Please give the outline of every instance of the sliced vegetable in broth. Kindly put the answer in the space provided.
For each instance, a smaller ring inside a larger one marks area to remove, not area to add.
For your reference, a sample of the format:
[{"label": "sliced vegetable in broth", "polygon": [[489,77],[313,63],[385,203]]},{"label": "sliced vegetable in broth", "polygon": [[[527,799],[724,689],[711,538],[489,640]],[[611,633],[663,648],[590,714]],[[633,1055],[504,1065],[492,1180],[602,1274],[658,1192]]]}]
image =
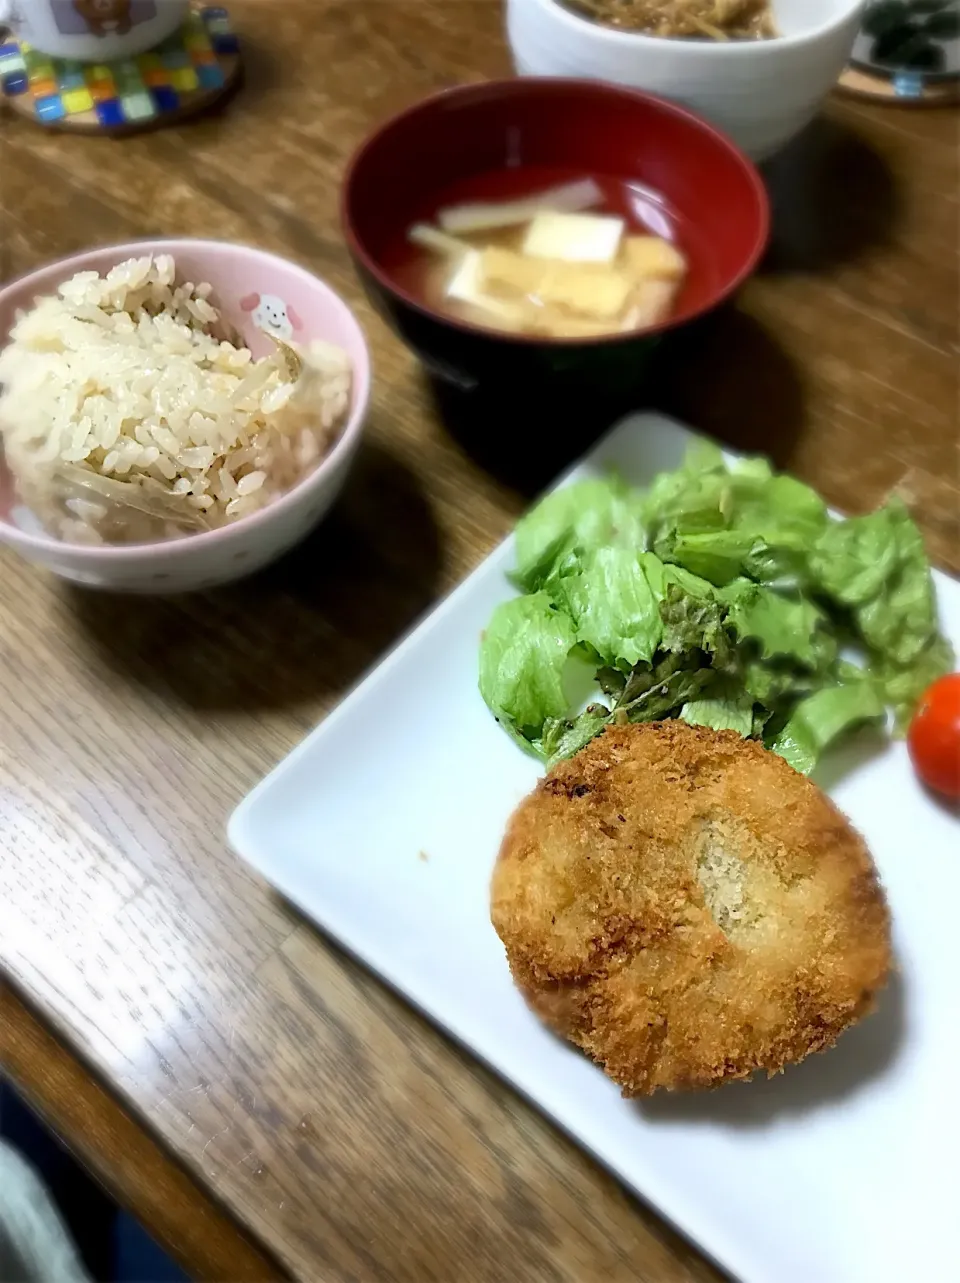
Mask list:
[{"label": "sliced vegetable in broth", "polygon": [[[669,319],[687,272],[687,258],[671,240],[610,208],[604,190],[591,178],[581,178],[502,201],[464,201],[441,205],[430,221],[416,221],[407,232],[408,243],[420,251],[413,265],[418,291],[429,305],[457,319],[509,333],[556,338],[592,338],[654,327]],[[665,220],[659,218],[657,231],[663,230]]]},{"label": "sliced vegetable in broth", "polygon": [[541,211],[566,212],[572,213],[597,207],[603,200],[603,193],[591,178],[554,187],[523,199],[508,201],[467,203],[441,209],[436,217],[441,229],[449,233],[467,234],[527,223]]}]

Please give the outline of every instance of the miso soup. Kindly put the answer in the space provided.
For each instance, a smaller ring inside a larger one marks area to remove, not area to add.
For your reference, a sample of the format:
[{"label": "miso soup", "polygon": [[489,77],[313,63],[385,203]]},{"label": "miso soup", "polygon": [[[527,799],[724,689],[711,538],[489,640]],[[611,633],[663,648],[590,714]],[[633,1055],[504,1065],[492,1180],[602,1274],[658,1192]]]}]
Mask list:
[{"label": "miso soup", "polygon": [[507,333],[555,339],[593,338],[654,328],[671,319],[689,266],[669,214],[659,196],[636,183],[544,171],[502,172],[461,184],[436,205],[431,215],[413,223],[407,230],[408,256],[397,272],[398,281],[433,309],[465,322]]}]

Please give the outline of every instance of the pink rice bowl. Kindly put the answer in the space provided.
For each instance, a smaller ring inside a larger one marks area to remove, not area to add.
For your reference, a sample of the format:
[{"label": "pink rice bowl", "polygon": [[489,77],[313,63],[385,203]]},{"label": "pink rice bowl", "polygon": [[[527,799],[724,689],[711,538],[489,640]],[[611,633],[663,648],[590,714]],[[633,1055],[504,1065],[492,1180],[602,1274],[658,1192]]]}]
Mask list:
[{"label": "pink rice bowl", "polygon": [[278,558],[308,534],[330,508],[344,484],[361,437],[371,386],[370,356],[362,330],[348,305],[328,286],[306,270],[264,250],[224,242],[174,239],[142,241],[97,249],[58,261],[0,287],[0,347],[6,343],[17,314],[82,270],[103,273],[125,260],[151,255],[172,255],[180,278],[213,285],[212,298],[228,324],[238,331],[256,358],[268,354],[272,345],[262,326],[279,326],[298,342],[322,340],[343,348],[352,365],[351,409],[335,444],[312,472],[268,507],[217,529],[158,543],[116,546],[71,545],[20,527],[13,518],[17,503],[11,478],[0,457],[0,541],[16,549],[23,557],[65,579],[92,587],[126,593],[170,593],[202,590],[251,574]]}]

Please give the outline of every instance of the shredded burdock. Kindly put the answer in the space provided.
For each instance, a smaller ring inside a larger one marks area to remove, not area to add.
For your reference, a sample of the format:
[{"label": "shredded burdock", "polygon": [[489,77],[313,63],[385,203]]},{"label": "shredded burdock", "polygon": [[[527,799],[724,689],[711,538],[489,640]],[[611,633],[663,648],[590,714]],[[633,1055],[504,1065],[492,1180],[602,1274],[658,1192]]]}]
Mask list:
[{"label": "shredded burdock", "polygon": [[770,0],[562,0],[566,6],[598,23],[624,30],[657,37],[719,40],[764,39],[776,36]]}]

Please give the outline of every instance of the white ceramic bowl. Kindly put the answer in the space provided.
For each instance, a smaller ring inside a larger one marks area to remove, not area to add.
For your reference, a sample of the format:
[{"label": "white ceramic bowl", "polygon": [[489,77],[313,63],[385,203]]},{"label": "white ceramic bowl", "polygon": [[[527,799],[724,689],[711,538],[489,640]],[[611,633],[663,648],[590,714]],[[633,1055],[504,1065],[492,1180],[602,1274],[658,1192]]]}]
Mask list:
[{"label": "white ceramic bowl", "polygon": [[555,0],[507,0],[508,35],[516,69],[522,75],[594,78],[639,88],[684,104],[727,132],[754,160],[763,159],[781,148],[813,118],[821,103],[836,82],[848,58],[861,21],[864,0],[772,0],[779,36],[765,41],[697,41],[654,38],[604,27],[574,14]]},{"label": "white ceramic bowl", "polygon": [[263,250],[231,244],[187,239],[139,242],[101,249],[63,259],[0,288],[0,346],[4,343],[17,313],[81,270],[104,271],[129,258],[147,253],[173,255],[182,278],[213,284],[213,301],[257,357],[273,349],[267,331],[302,340],[327,340],[347,351],[354,369],[351,413],[333,449],[311,474],[270,506],[217,530],[164,542],[141,545],[94,547],[66,544],[41,534],[17,503],[12,480],[0,457],[0,541],[16,549],[25,558],[70,581],[100,589],[130,593],[176,593],[205,589],[248,575],[278,558],[306,535],[331,506],[343,486],[362,434],[371,383],[370,359],[363,333],[350,308],[332,289],[306,270]]}]

